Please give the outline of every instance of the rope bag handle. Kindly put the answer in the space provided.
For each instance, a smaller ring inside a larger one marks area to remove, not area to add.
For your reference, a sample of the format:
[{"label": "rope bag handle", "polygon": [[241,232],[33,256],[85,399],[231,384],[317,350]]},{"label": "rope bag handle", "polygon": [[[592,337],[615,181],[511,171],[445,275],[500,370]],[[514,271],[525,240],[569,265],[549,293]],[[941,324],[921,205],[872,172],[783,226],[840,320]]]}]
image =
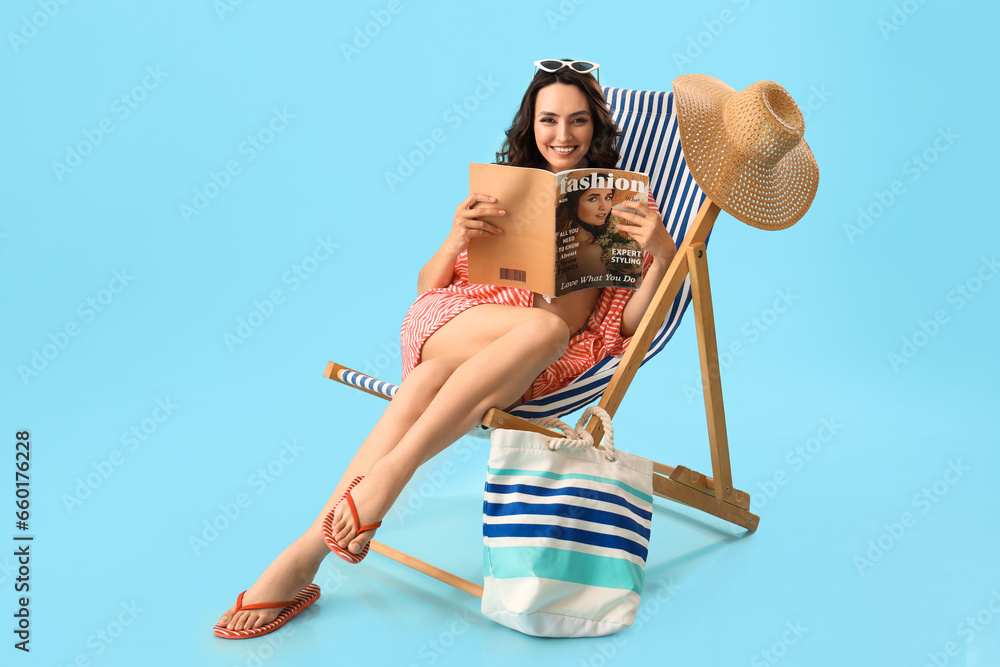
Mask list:
[{"label": "rope bag handle", "polygon": [[540,426],[557,428],[565,434],[565,438],[551,438],[547,443],[548,448],[553,451],[560,448],[571,448],[594,447],[594,436],[585,428],[591,416],[598,416],[603,423],[605,434],[604,442],[606,459],[610,462],[617,461],[617,456],[613,438],[613,428],[610,416],[604,408],[596,405],[587,407],[573,429],[567,423],[555,417],[548,417],[528,420]]}]

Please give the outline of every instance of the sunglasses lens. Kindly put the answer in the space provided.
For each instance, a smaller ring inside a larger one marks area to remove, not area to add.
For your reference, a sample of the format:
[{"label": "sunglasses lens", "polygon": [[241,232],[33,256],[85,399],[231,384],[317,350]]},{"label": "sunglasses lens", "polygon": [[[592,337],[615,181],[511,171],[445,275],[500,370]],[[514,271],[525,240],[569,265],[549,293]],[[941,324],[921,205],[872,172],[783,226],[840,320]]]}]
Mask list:
[{"label": "sunglasses lens", "polygon": [[538,66],[542,69],[549,72],[554,72],[561,68],[565,64],[561,61],[555,60],[543,60],[538,63]]},{"label": "sunglasses lens", "polygon": [[576,61],[570,65],[573,69],[581,73],[586,73],[596,69],[595,64],[590,62],[584,61]]}]

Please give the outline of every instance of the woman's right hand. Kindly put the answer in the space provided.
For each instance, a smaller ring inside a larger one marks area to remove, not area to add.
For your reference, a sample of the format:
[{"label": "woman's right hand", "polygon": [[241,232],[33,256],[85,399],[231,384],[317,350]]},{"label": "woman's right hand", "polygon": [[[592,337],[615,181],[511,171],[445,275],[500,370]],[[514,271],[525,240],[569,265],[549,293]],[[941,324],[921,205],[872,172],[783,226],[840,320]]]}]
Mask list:
[{"label": "woman's right hand", "polygon": [[448,240],[457,248],[459,253],[467,249],[470,239],[479,236],[496,236],[504,232],[501,228],[479,219],[484,216],[505,216],[505,210],[486,206],[477,206],[482,202],[495,202],[496,198],[486,194],[473,193],[456,207],[452,228]]}]

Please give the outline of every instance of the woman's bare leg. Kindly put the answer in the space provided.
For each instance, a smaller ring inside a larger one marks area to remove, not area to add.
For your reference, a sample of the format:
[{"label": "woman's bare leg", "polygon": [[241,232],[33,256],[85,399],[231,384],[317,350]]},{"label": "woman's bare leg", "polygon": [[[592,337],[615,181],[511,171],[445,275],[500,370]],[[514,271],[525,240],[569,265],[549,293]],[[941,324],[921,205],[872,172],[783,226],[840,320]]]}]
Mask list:
[{"label": "woman's bare leg", "polygon": [[[434,399],[462,366],[501,338],[517,330],[518,334],[462,373],[466,379],[453,387],[450,393],[470,399],[469,389],[482,395],[474,408],[466,400],[458,410],[435,411],[435,420],[458,418],[455,424],[429,447],[409,445],[404,456],[389,459],[388,470],[399,471],[406,476],[384,475],[395,498],[420,464],[460,437],[476,424],[489,407],[513,404],[546,366],[561,355],[568,339],[568,330],[559,318],[544,311],[506,306],[483,305],[467,310],[436,331],[424,347],[421,363],[408,375],[391,403],[355,456],[313,524],[269,566],[244,597],[245,603],[290,599],[313,579],[323,558],[329,553],[320,531],[325,516],[339,501],[348,484],[357,476],[371,474],[377,462],[389,455],[417,422],[424,418]],[[218,621],[230,629],[252,629],[268,623],[276,617],[280,609],[249,610],[233,614],[235,605]],[[489,370],[498,355],[507,362],[518,361],[512,374],[504,366]],[[391,505],[391,499],[385,508],[374,521],[381,519]],[[359,495],[360,484],[351,495],[357,499],[368,495]],[[359,552],[366,540],[351,549]],[[489,398],[487,390],[494,390],[495,399]],[[526,358],[520,348],[528,348]],[[487,367],[484,375],[477,367]]]},{"label": "woman's bare leg", "polygon": [[[422,363],[409,374],[375,427],[359,449],[313,524],[276,558],[247,592],[243,601],[247,604],[269,601],[289,600],[312,581],[324,557],[330,552],[322,538],[321,525],[324,517],[342,496],[349,483],[358,475],[366,474],[376,460],[386,453],[402,436],[408,424],[412,424],[427,406],[433,396],[462,360],[437,359],[429,363]],[[276,608],[242,611],[234,614],[235,604],[218,621],[230,629],[252,629],[273,621],[281,610]]]},{"label": "woman's bare leg", "polygon": [[[352,492],[362,525],[381,520],[419,466],[454,442],[479,422],[488,408],[513,404],[545,368],[564,353],[569,337],[568,327],[557,315],[540,310],[531,310],[532,315],[473,354],[452,373],[423,412],[396,445],[375,463],[366,477]],[[494,318],[503,318],[506,314],[503,310],[489,311],[483,306],[465,312],[470,313],[482,308],[477,319],[471,318],[442,337],[429,339],[424,348],[424,355],[432,355],[439,349],[453,354],[481,332],[494,326]],[[345,504],[336,509],[333,533],[337,542],[354,553],[359,553],[372,536],[371,530],[358,536],[351,514]],[[461,315],[451,321],[457,323]]]}]

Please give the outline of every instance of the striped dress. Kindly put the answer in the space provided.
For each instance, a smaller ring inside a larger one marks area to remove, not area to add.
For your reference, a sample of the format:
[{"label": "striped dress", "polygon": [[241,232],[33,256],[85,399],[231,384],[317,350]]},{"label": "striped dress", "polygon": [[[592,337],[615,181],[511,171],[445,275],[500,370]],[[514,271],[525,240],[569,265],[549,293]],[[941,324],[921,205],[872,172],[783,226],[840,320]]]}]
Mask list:
[{"label": "striped dress", "polygon": [[[528,289],[469,283],[467,253],[463,251],[457,258],[451,283],[446,287],[427,290],[419,296],[408,311],[401,328],[402,374],[403,381],[417,365],[424,342],[438,329],[458,314],[473,306],[490,303],[530,308],[534,302],[534,293]],[[619,356],[623,354],[631,338],[621,336],[622,315],[626,304],[635,290],[620,288],[602,288],[601,293],[583,328],[570,339],[566,352],[543,371],[533,382],[528,400],[543,396],[560,389],[607,356]],[[644,257],[643,272],[644,277],[652,263],[652,256],[646,253]],[[650,193],[648,204],[650,210],[659,211]]]}]

